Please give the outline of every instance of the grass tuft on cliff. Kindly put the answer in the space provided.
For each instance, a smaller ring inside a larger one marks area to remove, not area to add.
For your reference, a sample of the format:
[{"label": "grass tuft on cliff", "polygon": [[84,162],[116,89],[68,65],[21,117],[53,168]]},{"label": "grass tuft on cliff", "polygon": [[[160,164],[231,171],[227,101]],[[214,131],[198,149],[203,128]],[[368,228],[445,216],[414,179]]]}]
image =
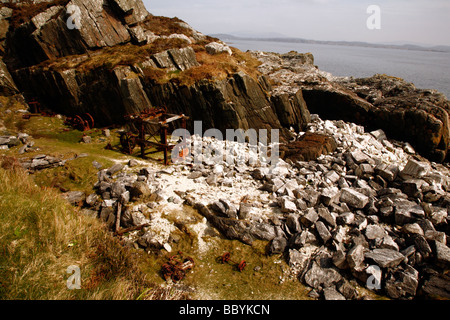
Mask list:
[{"label": "grass tuft on cliff", "polygon": [[223,80],[239,72],[243,72],[257,80],[260,74],[257,68],[260,64],[258,60],[252,57],[249,53],[245,53],[235,48],[232,48],[233,54],[231,57],[226,53],[211,55],[206,52],[203,46],[194,46],[196,53],[196,58],[200,65],[189,69],[185,71],[175,71],[169,72],[151,67],[144,69],[144,76],[149,79],[153,80],[160,84],[171,82],[178,84],[178,85],[191,86],[198,82],[203,80],[214,81],[218,81]]}]

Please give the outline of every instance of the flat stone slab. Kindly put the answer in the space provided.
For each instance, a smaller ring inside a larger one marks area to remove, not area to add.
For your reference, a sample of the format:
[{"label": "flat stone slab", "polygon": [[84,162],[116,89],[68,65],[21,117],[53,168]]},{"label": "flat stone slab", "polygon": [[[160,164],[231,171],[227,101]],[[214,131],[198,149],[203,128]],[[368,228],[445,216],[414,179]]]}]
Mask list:
[{"label": "flat stone slab", "polygon": [[371,259],[379,266],[383,268],[395,267],[399,265],[405,258],[405,256],[399,252],[394,250],[388,249],[375,249],[365,254],[365,258]]}]

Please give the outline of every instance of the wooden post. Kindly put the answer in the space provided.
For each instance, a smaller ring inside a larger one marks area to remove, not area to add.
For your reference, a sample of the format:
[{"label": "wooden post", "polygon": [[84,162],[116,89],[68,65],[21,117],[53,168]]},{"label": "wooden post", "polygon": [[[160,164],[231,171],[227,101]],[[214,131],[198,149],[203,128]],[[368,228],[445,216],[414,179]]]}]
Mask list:
[{"label": "wooden post", "polygon": [[164,164],[167,165],[169,164],[168,157],[168,151],[167,132],[167,125],[163,124],[161,127],[161,144],[163,145],[164,153]]},{"label": "wooden post", "polygon": [[139,136],[141,152],[141,158],[145,159],[145,146],[146,148],[145,141],[145,131],[144,122],[142,121],[140,121],[139,132]]},{"label": "wooden post", "polygon": [[122,203],[119,201],[117,204],[117,212],[115,226],[115,233],[117,234],[119,232],[120,226],[121,215],[122,207]]}]

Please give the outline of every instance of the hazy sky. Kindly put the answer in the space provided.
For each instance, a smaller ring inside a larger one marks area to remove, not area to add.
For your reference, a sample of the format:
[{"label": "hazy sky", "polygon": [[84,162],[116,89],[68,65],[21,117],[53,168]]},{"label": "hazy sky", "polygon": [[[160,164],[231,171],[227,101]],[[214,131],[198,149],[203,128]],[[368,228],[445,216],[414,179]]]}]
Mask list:
[{"label": "hazy sky", "polygon": [[[176,16],[190,24],[196,29],[206,34],[223,33],[235,33],[261,35],[280,34],[287,36],[318,40],[340,40],[374,42],[401,42],[443,45],[450,45],[450,0],[298,0],[143,0],[151,14],[172,17]],[[368,30],[366,22],[370,15],[366,11],[369,5],[378,5],[381,9],[381,30]]]}]

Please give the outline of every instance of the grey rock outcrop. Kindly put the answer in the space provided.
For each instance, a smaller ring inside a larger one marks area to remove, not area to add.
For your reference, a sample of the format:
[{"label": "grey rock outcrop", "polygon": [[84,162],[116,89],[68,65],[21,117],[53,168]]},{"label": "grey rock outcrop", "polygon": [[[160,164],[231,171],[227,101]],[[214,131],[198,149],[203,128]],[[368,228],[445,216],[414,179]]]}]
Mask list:
[{"label": "grey rock outcrop", "polygon": [[[182,73],[200,66],[192,45],[205,46],[206,37],[201,35],[179,19],[167,19],[156,23],[166,23],[165,28],[172,31],[152,31],[153,16],[149,15],[141,0],[126,1],[118,0],[72,0],[63,5],[50,6],[25,22],[14,27],[8,32],[6,62],[14,80],[20,90],[27,93],[27,98],[33,97],[53,111],[70,116],[87,113],[91,114],[99,126],[124,123],[124,115],[137,113],[152,106],[167,106],[169,112],[179,114],[183,113],[191,118],[190,127],[195,120],[203,120],[203,129],[216,128],[224,132],[228,129],[281,129],[281,138],[288,141],[292,135],[288,132],[290,127],[305,129],[310,119],[307,107],[299,90],[291,95],[280,94],[272,98],[267,92],[268,83],[264,77],[250,76],[242,72],[230,74],[223,80],[212,80],[197,79],[190,85],[181,85],[174,81],[159,81],[165,75],[170,79],[171,72]],[[142,46],[136,56],[110,66],[108,55],[114,55],[115,48],[135,44]],[[80,28],[68,28],[67,21],[73,18],[68,9],[75,5],[80,11]],[[105,64],[94,67],[82,67],[98,57],[105,57]],[[156,39],[158,43],[154,48],[152,44]],[[231,49],[224,45],[226,53]],[[169,43],[176,43],[170,49]]]},{"label": "grey rock outcrop", "polygon": [[449,147],[450,138],[449,121],[450,103],[444,95],[433,90],[421,90],[401,79],[384,75],[378,75],[368,78],[359,79],[334,77],[330,74],[317,69],[307,55],[294,52],[284,55],[261,52],[253,52],[254,56],[258,58],[263,64],[258,69],[274,82],[272,90],[277,93],[293,93],[300,89],[303,91],[303,97],[311,113],[318,114],[324,119],[343,120],[362,125],[371,130],[380,128],[391,138],[408,142],[422,155],[433,161],[443,162],[447,156]]},{"label": "grey rock outcrop", "polygon": [[[10,60],[14,68],[30,66],[51,59],[80,54],[103,47],[110,47],[128,42],[132,39],[127,26],[141,22],[149,15],[142,2],[138,0],[127,1],[115,0],[92,0],[88,1],[72,0],[64,6],[52,6],[19,26],[9,33],[7,41],[8,57],[15,58]],[[80,20],[75,22],[77,27],[68,28],[69,18]],[[74,6],[78,9],[77,16],[72,16],[75,12],[68,10]],[[29,54],[32,47],[33,54]]]}]

